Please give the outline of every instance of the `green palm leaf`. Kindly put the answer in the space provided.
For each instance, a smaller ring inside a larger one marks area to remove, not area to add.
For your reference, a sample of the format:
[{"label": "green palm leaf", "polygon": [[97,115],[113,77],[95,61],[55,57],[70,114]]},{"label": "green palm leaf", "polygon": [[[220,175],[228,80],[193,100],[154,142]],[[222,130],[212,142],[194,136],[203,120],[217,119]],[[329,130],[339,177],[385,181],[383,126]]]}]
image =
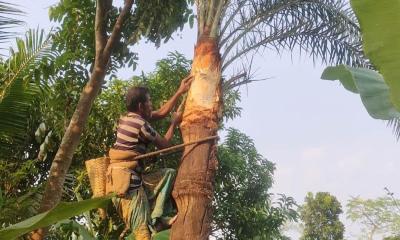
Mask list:
[{"label": "green palm leaf", "polygon": [[56,55],[51,49],[51,35],[45,35],[44,30],[31,30],[27,32],[24,40],[17,38],[17,49],[10,49],[10,58],[0,65],[0,117],[0,146],[9,143],[13,140],[20,140],[24,139],[30,108],[34,102],[40,96],[42,92],[46,90],[47,82],[43,80],[43,75],[40,63],[44,61],[48,62],[54,60]]},{"label": "green palm leaf", "polygon": [[53,60],[56,56],[55,52],[51,50],[51,35],[45,35],[44,30],[35,29],[37,30],[29,30],[26,34],[24,40],[19,38],[16,39],[17,50],[10,48],[10,57],[4,64],[2,71],[2,77],[0,91],[0,104],[5,97],[7,96],[8,90],[17,79],[23,79],[25,84],[29,82],[33,82],[40,83],[40,79],[34,79],[38,76],[36,65],[45,58]]},{"label": "green palm leaf", "polygon": [[360,30],[354,14],[346,2],[342,0],[254,0],[250,1],[244,0],[233,1],[228,7],[222,25],[220,44],[222,48],[223,70],[236,60],[247,54],[252,54],[263,49],[268,48],[280,52],[284,50],[298,50],[308,54],[314,59],[320,58],[324,63],[355,65],[366,65],[361,47]]},{"label": "green palm leaf", "polygon": [[16,35],[12,32],[8,31],[8,29],[22,25],[24,22],[14,17],[20,16],[24,14],[25,13],[20,10],[19,10],[15,4],[7,3],[9,2],[0,1],[0,42],[4,42],[6,40],[15,36]]},{"label": "green palm leaf", "polygon": [[[359,83],[371,90],[370,94],[377,94],[368,96],[369,99],[375,99],[370,103],[363,100],[364,105],[371,116],[375,118],[390,120],[388,125],[393,127],[394,132],[398,139],[400,138],[400,118],[396,115],[400,110],[400,71],[398,67],[400,63],[399,57],[400,53],[400,32],[395,30],[400,23],[400,1],[394,1],[356,0],[351,0],[351,5],[355,12],[361,27],[363,40],[363,46],[365,53],[370,59],[372,63],[379,73],[366,69],[353,69],[341,66],[333,68],[330,67],[326,69],[323,75],[328,76],[325,74],[335,72],[337,78],[342,77],[353,75],[354,81]],[[380,112],[377,116],[375,111],[371,109],[371,104],[376,106],[381,106]],[[345,82],[341,79],[342,82],[347,89]],[[363,95],[360,91],[361,98],[364,99]],[[363,75],[357,74],[363,72]],[[386,86],[382,89],[383,84]],[[374,79],[377,81],[370,81]],[[383,101],[379,103],[376,101]]]}]

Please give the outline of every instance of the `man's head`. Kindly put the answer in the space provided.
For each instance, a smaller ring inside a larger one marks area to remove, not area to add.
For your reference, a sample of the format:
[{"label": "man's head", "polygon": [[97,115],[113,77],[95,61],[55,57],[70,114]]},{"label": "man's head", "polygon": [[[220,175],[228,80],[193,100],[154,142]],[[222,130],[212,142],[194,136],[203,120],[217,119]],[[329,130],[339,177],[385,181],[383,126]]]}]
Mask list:
[{"label": "man's head", "polygon": [[131,87],[127,92],[125,100],[126,100],[126,106],[128,111],[130,112],[134,112],[142,116],[143,118],[148,119],[151,117],[152,107],[149,91],[146,87]]}]

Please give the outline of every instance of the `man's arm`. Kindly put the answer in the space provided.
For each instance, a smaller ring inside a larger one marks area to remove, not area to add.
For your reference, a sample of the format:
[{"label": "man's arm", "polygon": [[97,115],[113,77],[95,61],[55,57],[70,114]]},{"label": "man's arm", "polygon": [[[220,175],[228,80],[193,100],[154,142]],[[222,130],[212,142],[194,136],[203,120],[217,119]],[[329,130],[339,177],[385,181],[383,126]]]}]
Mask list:
[{"label": "man's arm", "polygon": [[158,134],[157,135],[154,141],[154,143],[158,149],[161,149],[169,147],[171,144],[170,142],[173,136],[175,127],[179,125],[179,124],[182,120],[182,112],[178,112],[180,113],[174,113],[172,118],[171,123],[166,133],[163,137]]},{"label": "man's arm", "polygon": [[191,83],[193,79],[193,76],[189,75],[188,77],[184,78],[181,82],[180,86],[176,92],[164,105],[160,107],[160,109],[153,111],[151,115],[151,120],[154,120],[161,119],[167,116],[176,104],[180,96],[184,93],[188,91]]}]

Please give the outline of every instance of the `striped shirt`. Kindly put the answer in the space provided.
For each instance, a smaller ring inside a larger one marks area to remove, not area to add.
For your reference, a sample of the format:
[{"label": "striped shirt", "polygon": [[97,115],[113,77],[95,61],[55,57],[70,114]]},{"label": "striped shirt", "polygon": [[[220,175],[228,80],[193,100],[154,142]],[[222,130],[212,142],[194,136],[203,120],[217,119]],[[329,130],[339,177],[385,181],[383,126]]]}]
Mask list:
[{"label": "striped shirt", "polygon": [[117,137],[116,142],[113,147],[114,149],[123,150],[134,151],[142,154],[146,152],[147,145],[155,140],[157,133],[149,124],[146,120],[145,120],[139,115],[135,113],[129,112],[126,116],[122,116],[119,120],[117,130]]}]

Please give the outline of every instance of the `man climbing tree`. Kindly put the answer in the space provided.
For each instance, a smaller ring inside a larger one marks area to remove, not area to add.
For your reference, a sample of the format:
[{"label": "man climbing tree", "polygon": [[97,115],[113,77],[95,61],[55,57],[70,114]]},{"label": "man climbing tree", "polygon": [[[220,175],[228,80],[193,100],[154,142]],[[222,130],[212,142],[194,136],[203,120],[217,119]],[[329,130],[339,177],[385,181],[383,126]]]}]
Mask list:
[{"label": "man climbing tree", "polygon": [[[152,104],[149,91],[144,87],[133,87],[129,89],[126,95],[126,102],[127,114],[119,119],[116,142],[109,151],[110,163],[107,174],[107,192],[117,192],[119,197],[113,200],[114,205],[126,224],[126,228],[120,236],[121,239],[129,229],[132,230],[137,240],[150,240],[150,230],[156,231],[165,224],[162,217],[168,214],[165,209],[168,205],[169,196],[175,174],[175,170],[171,169],[162,169],[156,172],[149,174],[144,174],[144,168],[142,160],[136,161],[133,159],[138,155],[146,153],[148,143],[154,143],[156,147],[160,149],[168,147],[176,126],[180,123],[182,117],[180,112],[175,113],[173,117],[170,125],[164,137],[160,136],[150,125],[147,121],[155,119],[161,119],[167,116],[176,104],[180,96],[188,90],[192,79],[191,75],[182,81],[180,86],[176,93],[158,111],[152,111]],[[166,224],[170,225],[170,221]]]},{"label": "man climbing tree", "polygon": [[[63,22],[60,34],[60,45],[55,47],[61,51],[66,50],[68,56],[79,56],[75,59],[69,59],[68,62],[79,62],[83,57],[87,58],[79,68],[91,69],[91,74],[83,80],[85,85],[76,104],[76,108],[71,115],[71,120],[65,124],[66,128],[57,152],[49,170],[45,188],[38,212],[48,211],[58,204],[62,197],[62,189],[66,175],[72,162],[74,152],[77,148],[94,101],[106,79],[106,75],[119,63],[124,64],[134,59],[124,58],[129,51],[127,46],[135,44],[143,37],[158,45],[163,41],[167,41],[175,30],[186,22],[190,13],[185,0],[167,1],[140,1],[126,0],[121,8],[114,6],[112,0],[95,0],[77,1],[60,1],[56,8],[51,8],[52,18]],[[46,233],[45,229],[39,229],[31,234],[31,239],[40,240],[44,238]],[[81,50],[88,50],[83,56]],[[72,31],[77,27],[82,31]],[[166,11],[158,11],[162,8]],[[77,12],[80,16],[75,15]]]}]

